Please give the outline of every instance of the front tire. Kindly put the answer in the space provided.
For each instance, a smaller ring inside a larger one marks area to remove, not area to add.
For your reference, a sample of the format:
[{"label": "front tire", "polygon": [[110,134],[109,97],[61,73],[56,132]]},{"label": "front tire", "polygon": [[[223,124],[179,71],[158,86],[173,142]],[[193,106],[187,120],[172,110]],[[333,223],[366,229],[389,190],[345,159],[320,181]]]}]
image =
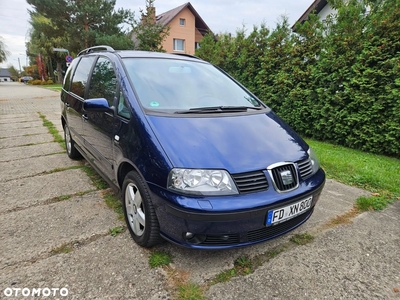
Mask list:
[{"label": "front tire", "polygon": [[150,193],[146,183],[141,176],[132,170],[126,176],[123,185],[123,203],[125,219],[130,233],[137,244],[143,247],[150,247],[158,244],[161,240],[158,220],[152,203]]},{"label": "front tire", "polygon": [[64,138],[66,146],[67,154],[71,159],[79,159],[82,157],[78,150],[75,147],[75,143],[71,136],[71,134],[69,128],[67,124],[65,124],[64,129]]}]

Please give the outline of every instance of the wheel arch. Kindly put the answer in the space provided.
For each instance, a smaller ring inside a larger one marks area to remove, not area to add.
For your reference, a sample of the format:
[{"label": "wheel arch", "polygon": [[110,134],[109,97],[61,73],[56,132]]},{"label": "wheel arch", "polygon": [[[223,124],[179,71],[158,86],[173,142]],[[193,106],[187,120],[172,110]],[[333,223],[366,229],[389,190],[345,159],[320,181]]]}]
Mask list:
[{"label": "wheel arch", "polygon": [[129,162],[125,162],[127,161],[123,162],[119,165],[117,175],[117,180],[119,188],[122,192],[123,183],[126,176],[129,172],[134,171],[139,174],[139,176],[143,177],[141,173],[139,171],[134,165]]}]

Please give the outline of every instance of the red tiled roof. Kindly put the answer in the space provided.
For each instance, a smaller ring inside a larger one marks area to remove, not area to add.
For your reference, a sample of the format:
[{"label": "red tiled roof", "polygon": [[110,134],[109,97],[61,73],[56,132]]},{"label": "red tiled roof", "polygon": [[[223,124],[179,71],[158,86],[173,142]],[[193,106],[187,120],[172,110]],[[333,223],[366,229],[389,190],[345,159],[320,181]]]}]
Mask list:
[{"label": "red tiled roof", "polygon": [[195,17],[195,25],[198,30],[203,34],[207,33],[210,29],[197,12],[191,4],[192,3],[188,2],[184,4],[168,11],[156,16],[156,23],[161,24],[165,26],[169,24],[183,9],[188,8],[192,13]]}]

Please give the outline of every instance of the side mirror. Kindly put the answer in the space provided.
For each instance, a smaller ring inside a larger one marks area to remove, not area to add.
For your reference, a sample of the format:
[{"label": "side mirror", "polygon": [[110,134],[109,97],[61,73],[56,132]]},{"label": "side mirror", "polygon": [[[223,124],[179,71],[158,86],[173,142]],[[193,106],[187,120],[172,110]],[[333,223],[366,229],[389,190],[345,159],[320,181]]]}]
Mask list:
[{"label": "side mirror", "polygon": [[110,107],[107,100],[104,98],[91,98],[93,99],[88,99],[84,101],[83,105],[83,109],[86,111],[91,112],[108,112],[110,113],[114,111],[113,107]]}]

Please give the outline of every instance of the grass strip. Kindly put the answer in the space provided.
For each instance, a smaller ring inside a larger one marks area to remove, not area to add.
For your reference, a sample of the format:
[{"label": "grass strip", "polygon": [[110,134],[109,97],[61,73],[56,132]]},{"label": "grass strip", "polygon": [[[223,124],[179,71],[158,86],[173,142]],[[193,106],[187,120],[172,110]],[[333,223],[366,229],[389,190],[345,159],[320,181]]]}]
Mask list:
[{"label": "grass strip", "polygon": [[400,160],[392,157],[368,153],[331,144],[307,139],[307,143],[313,148],[317,155],[321,165],[325,171],[328,178],[331,178],[348,185],[364,189],[372,193],[370,197],[360,197],[357,201],[357,206],[361,211],[370,210],[381,210],[400,197],[400,164]]},{"label": "grass strip", "polygon": [[59,143],[61,147],[65,149],[65,145],[64,138],[59,134],[58,130],[52,122],[46,119],[46,118],[47,117],[39,112],[38,113],[43,122],[43,126],[47,127],[49,132],[53,137],[55,142]]}]

